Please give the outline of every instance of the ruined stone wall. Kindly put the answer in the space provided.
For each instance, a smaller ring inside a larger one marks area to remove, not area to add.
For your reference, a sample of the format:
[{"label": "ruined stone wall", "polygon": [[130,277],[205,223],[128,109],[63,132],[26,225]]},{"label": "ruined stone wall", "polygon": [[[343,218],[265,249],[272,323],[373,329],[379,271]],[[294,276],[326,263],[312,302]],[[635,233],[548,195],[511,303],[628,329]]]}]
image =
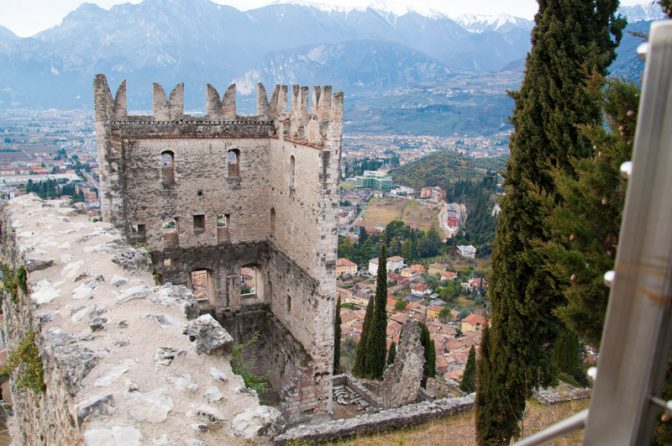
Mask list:
[{"label": "ruined stone wall", "polygon": [[15,445],[84,445],[119,444],[134,446],[145,444],[246,444],[249,439],[262,440],[272,434],[279,415],[276,410],[260,405],[256,396],[246,389],[240,377],[233,374],[229,362],[232,339],[218,323],[208,316],[198,317],[199,309],[193,295],[185,287],[172,285],[154,286],[147,252],[130,247],[111,224],[93,222],[61,201],[43,201],[31,194],[12,200],[2,211],[2,257],[9,268],[15,270],[24,264],[27,271],[26,291],[4,292],[3,304],[5,337],[10,351],[14,351],[31,330],[35,332],[35,343],[44,372],[45,391],[17,387],[25,366],[16,369],[10,379],[15,414],[8,425]]},{"label": "ruined stone wall", "polygon": [[[233,244],[222,244],[214,246],[191,248],[175,248],[162,251],[153,251],[154,270],[160,272],[162,281],[166,283],[181,284],[191,289],[190,274],[194,269],[212,271],[214,291],[217,301],[212,303],[212,308],[217,310],[230,309],[237,310],[246,305],[266,302],[266,298],[269,280],[269,274],[267,265],[269,256],[269,245],[265,242],[244,242]],[[240,283],[240,268],[246,265],[257,265],[259,269],[259,274],[257,282],[257,293],[253,296],[241,296]]]},{"label": "ruined stone wall", "polygon": [[[152,251],[155,269],[164,282],[190,285],[190,272],[205,268],[211,273],[213,294],[205,310],[240,312],[246,305],[266,304],[279,322],[305,349],[312,358],[310,372],[306,369],[293,399],[300,407],[292,412],[298,414],[321,413],[330,410],[334,312],[336,287],[338,187],[342,137],[343,94],[332,95],[331,87],[312,88],[312,108],[308,87],[293,86],[290,111],[287,86],[276,86],[269,102],[263,85],[258,86],[256,116],[247,117],[237,116],[235,84],[228,88],[222,98],[212,86],[207,85],[205,117],[186,116],[183,111],[183,84],[178,84],[168,98],[160,85],[154,84],[154,108],[152,116],[127,116],[125,100],[126,86],[123,82],[113,99],[104,76],[98,75],[94,83],[98,144],[101,169],[101,203],[104,219],[122,230],[130,240],[147,243]],[[255,296],[240,296],[240,267],[251,264],[259,269]],[[237,150],[240,158],[238,174],[230,174],[227,157],[229,150]],[[177,217],[177,231],[170,235],[163,234],[163,222]],[[172,171],[166,173],[161,159],[166,150],[173,156]],[[226,230],[216,226],[217,215],[227,215]],[[205,215],[203,227],[197,229],[195,215]]]},{"label": "ruined stone wall", "polygon": [[279,446],[301,444],[324,444],[337,442],[350,437],[370,435],[398,429],[403,429],[471,410],[474,406],[475,393],[463,397],[449,398],[406,405],[399,408],[387,409],[372,413],[363,414],[353,418],[334,420],[318,424],[304,424],[292,428],[274,438],[274,445]]}]

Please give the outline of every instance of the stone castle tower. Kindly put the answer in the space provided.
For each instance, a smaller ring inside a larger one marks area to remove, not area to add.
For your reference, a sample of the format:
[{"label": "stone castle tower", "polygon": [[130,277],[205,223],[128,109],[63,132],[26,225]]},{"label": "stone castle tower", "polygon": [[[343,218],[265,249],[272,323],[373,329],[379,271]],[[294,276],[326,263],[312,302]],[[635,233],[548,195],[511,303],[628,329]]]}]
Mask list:
[{"label": "stone castle tower", "polygon": [[179,83],[167,97],[162,87],[154,83],[153,116],[129,116],[126,107],[126,85],[123,81],[113,99],[105,75],[97,75],[93,83],[100,178],[100,200],[104,220],[113,223],[130,241],[146,244],[151,254],[157,279],[190,287],[201,303],[202,312],[211,312],[240,343],[256,339],[246,353],[260,372],[266,374],[278,395],[280,407],[290,422],[330,411],[337,251],[337,218],[339,194],[339,169],[342,139],[343,93],[332,94],[331,87],[312,87],[312,108],[309,108],[309,87],[292,86],[291,111],[287,111],[288,86],[276,86],[269,103],[264,86],[258,84],[256,116],[237,116],[235,84],[228,88],[222,99],[212,86],[207,85],[206,116],[198,117],[183,114],[184,85]]}]

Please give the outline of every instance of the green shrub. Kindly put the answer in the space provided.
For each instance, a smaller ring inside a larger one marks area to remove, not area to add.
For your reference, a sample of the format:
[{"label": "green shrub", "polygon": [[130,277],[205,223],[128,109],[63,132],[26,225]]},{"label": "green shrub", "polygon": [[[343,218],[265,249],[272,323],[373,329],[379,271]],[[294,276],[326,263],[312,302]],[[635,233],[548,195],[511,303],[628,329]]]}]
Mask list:
[{"label": "green shrub", "polygon": [[260,394],[265,393],[271,390],[266,375],[257,375],[251,371],[254,366],[253,361],[243,359],[244,351],[256,343],[258,339],[258,334],[255,334],[254,337],[245,343],[241,344],[237,344],[234,346],[230,362],[233,373],[241,376],[246,386],[247,387],[253,389]]},{"label": "green shrub", "polygon": [[28,294],[27,279],[27,273],[25,268],[22,264],[17,271],[17,273],[16,278],[18,286],[22,291],[24,294]]},{"label": "green shrub", "polygon": [[18,370],[18,375],[15,382],[18,389],[25,390],[30,390],[36,393],[42,393],[46,390],[46,386],[44,382],[44,371],[41,359],[35,341],[36,332],[30,330],[20,342],[18,348],[10,353],[6,365],[0,372],[0,376],[8,377]]}]

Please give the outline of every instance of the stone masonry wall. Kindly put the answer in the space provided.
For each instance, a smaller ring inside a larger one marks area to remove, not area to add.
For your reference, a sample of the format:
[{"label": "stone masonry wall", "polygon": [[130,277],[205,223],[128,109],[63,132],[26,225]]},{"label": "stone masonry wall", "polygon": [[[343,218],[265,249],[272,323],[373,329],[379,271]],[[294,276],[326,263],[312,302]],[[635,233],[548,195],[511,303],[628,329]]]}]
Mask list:
[{"label": "stone masonry wall", "polygon": [[369,435],[392,430],[406,428],[424,423],[430,420],[442,418],[472,409],[474,405],[475,393],[465,397],[449,398],[406,405],[399,408],[383,410],[375,413],[365,414],[353,418],[334,420],[319,424],[307,424],[294,427],[279,435],[274,438],[274,444],[278,446],[301,444],[322,444],[334,442],[350,437]]},{"label": "stone masonry wall", "polygon": [[[173,218],[177,219],[179,247],[186,248],[218,245],[221,234],[216,225],[217,215],[228,215],[227,238],[232,243],[266,240],[269,229],[267,182],[268,144],[265,140],[213,139],[161,139],[129,141],[124,147],[124,168],[127,233],[131,234],[131,225],[146,224],[146,241],[153,250],[170,248],[165,242],[163,224]],[[169,185],[164,184],[161,177],[161,153],[167,150],[174,152],[174,182]],[[240,176],[229,176],[227,169],[227,151],[232,149],[240,150]],[[205,229],[201,230],[194,227],[194,215],[205,215]]]},{"label": "stone masonry wall", "polygon": [[154,285],[146,252],[129,247],[116,228],[107,223],[93,223],[61,201],[43,201],[31,194],[12,200],[2,211],[2,259],[12,270],[26,265],[28,294],[19,291],[15,300],[5,291],[3,300],[4,328],[9,348],[12,352],[31,329],[36,333],[35,341],[44,370],[45,392],[17,388],[17,380],[24,369],[20,368],[10,378],[15,413],[9,424],[13,444],[20,445],[191,445],[248,444],[249,439],[262,442],[274,433],[280,417],[277,410],[260,405],[256,395],[246,389],[240,377],[232,373],[229,361],[231,338],[219,324],[207,315],[191,321],[200,312],[192,293],[183,286]]}]

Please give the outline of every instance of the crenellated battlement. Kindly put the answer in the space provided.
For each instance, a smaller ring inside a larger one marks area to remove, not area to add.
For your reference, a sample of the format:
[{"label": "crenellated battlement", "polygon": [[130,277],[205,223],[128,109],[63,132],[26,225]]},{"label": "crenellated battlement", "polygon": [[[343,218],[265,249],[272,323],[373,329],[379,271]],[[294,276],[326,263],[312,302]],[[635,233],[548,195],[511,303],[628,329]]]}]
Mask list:
[{"label": "crenellated battlement", "polygon": [[308,86],[292,85],[291,109],[289,110],[288,85],[276,85],[270,100],[263,84],[259,83],[257,89],[256,114],[252,116],[242,116],[237,113],[236,102],[236,84],[231,84],[221,97],[215,87],[210,84],[206,86],[205,116],[194,117],[184,114],[184,83],[178,83],[167,97],[163,86],[157,83],[153,83],[153,112],[151,116],[128,116],[126,101],[126,80],[122,81],[113,99],[106,77],[100,73],[94,79],[94,99],[96,114],[96,121],[102,123],[112,123],[116,126],[135,126],[159,123],[172,123],[178,126],[192,126],[196,123],[206,126],[211,122],[226,123],[228,129],[233,125],[248,125],[258,123],[274,122],[276,131],[271,134],[266,130],[263,135],[299,142],[304,142],[309,145],[321,147],[326,144],[328,128],[332,121],[342,126],[343,106],[343,92],[332,94],[332,86],[312,86],[312,96]]}]

